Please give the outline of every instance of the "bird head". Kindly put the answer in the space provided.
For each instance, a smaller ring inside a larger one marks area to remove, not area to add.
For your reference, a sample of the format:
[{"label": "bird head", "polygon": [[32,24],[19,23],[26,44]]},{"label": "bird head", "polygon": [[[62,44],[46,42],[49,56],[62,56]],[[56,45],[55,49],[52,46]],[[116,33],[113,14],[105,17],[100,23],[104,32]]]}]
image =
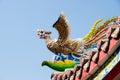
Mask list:
[{"label": "bird head", "polygon": [[40,39],[45,39],[50,37],[51,32],[46,31],[42,29],[37,29],[37,34]]}]

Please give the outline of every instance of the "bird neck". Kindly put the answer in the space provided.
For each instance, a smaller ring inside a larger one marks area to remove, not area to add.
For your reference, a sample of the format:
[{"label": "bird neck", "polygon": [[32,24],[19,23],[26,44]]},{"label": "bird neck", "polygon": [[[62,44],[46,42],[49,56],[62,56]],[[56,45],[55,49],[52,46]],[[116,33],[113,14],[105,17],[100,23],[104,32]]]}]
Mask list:
[{"label": "bird neck", "polygon": [[49,37],[48,37],[44,40],[46,40],[46,44],[48,44],[52,39]]}]

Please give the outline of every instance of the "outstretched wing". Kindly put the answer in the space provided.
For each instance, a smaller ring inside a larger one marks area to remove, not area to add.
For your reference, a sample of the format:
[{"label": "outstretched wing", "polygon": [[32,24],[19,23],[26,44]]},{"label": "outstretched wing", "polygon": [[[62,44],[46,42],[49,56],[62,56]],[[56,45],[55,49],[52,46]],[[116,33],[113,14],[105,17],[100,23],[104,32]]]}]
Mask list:
[{"label": "outstretched wing", "polygon": [[70,28],[67,21],[65,16],[64,13],[61,13],[60,16],[56,22],[56,23],[52,26],[56,28],[59,34],[59,36],[57,42],[58,44],[62,44],[63,43],[69,39]]}]

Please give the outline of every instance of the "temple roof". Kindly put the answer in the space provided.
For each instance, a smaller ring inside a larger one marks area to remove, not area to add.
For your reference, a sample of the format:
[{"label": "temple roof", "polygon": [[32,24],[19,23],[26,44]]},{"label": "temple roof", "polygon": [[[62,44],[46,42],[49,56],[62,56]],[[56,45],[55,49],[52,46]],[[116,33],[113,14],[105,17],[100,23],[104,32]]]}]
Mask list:
[{"label": "temple roof", "polygon": [[[84,80],[93,79],[99,74],[100,70],[101,68],[102,70],[102,66],[105,66],[105,63],[110,63],[106,61],[108,61],[113,58],[112,57],[112,56],[115,57],[112,55],[115,55],[115,52],[120,45],[120,26],[116,25],[119,27],[115,28],[110,28],[105,32],[107,33],[105,33],[108,38],[109,39],[104,39],[99,41],[97,44],[97,48],[95,49],[91,52],[90,51],[89,57],[88,59],[84,59],[84,57],[81,61],[80,59],[80,64],[76,65],[74,68],[68,69],[67,69],[63,72],[54,72],[51,77],[52,80],[67,80],[65,79],[70,80]],[[106,73],[105,77],[107,75]]]}]

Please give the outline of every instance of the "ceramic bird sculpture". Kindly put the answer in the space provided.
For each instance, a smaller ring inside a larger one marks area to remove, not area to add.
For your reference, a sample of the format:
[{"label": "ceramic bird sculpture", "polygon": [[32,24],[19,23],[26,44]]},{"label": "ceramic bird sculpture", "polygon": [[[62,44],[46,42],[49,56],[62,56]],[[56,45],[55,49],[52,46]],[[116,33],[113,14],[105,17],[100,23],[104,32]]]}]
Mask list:
[{"label": "ceramic bird sculpture", "polygon": [[[37,30],[37,35],[38,35],[40,39],[45,39],[46,41],[47,48],[56,55],[54,60],[56,61],[53,62],[49,61],[45,61],[41,64],[44,65],[46,65],[56,70],[62,71],[63,70],[66,68],[68,68],[73,67],[76,63],[77,60],[78,62],[81,57],[86,58],[87,58],[87,56],[90,50],[94,47],[96,47],[96,44],[99,40],[107,38],[106,34],[105,33],[109,27],[117,27],[114,25],[118,25],[114,22],[117,20],[117,17],[113,17],[107,20],[98,26],[97,24],[102,21],[102,19],[98,19],[93,25],[91,29],[88,33],[88,34],[83,37],[84,38],[76,39],[72,39],[69,37],[70,33],[70,25],[69,27],[68,22],[66,18],[64,13],[61,13],[58,19],[53,26],[53,28],[55,28],[58,32],[59,36],[57,40],[51,39],[50,35],[51,33],[51,32],[40,29]],[[64,66],[64,68],[59,68],[59,66]]]}]

